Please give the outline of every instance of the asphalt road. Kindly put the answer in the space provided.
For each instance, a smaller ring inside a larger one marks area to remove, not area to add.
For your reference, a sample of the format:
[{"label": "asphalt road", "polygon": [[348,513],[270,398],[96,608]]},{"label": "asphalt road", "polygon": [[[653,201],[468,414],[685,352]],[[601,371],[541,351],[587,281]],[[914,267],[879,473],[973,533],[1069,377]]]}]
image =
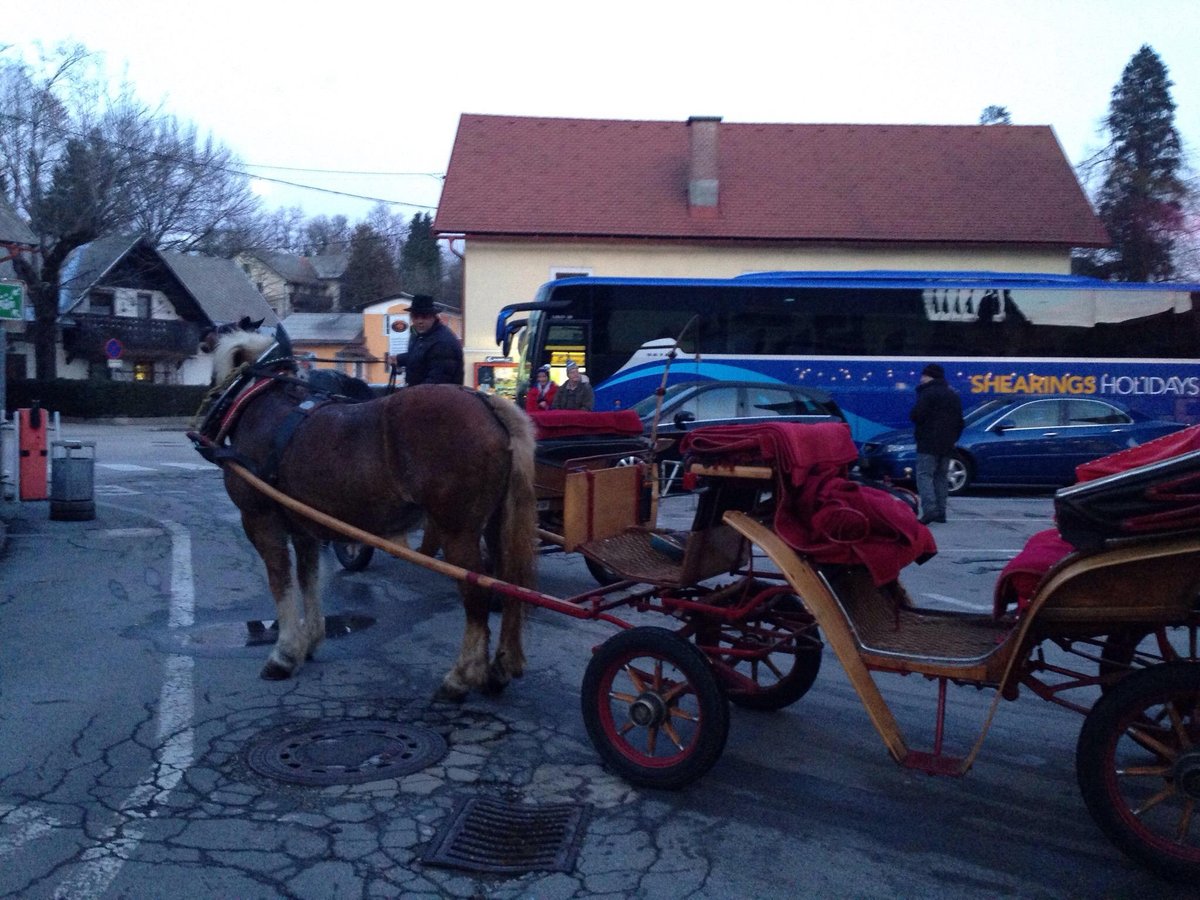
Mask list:
[{"label": "asphalt road", "polygon": [[[266,683],[256,676],[268,652],[260,632],[274,618],[260,561],[244,537],[216,469],[202,462],[178,432],[94,424],[66,427],[64,437],[96,441],[95,521],[50,522],[44,502],[8,509],[8,543],[0,560],[0,897],[647,897],[1187,897],[1121,857],[1089,819],[1075,784],[1073,756],[1080,718],[1029,696],[1002,705],[975,768],[962,779],[925,776],[894,765],[828,647],[816,685],[800,702],[775,714],[735,709],[725,753],[701,782],[673,793],[635,788],[603,769],[581,723],[580,683],[592,649],[614,634],[613,627],[536,610],[525,633],[530,670],[501,697],[473,696],[459,707],[429,701],[459,644],[461,615],[453,582],[393,559],[378,557],[364,573],[343,573],[329,557],[325,610],[346,624],[291,681]],[[1030,534],[1050,525],[1049,495],[953,497],[947,525],[934,526],[941,553],[903,578],[918,602],[952,610],[988,610],[996,574]],[[354,784],[299,786],[260,773],[251,763],[252,750],[279,728],[326,723],[406,723],[445,739],[449,754],[415,773]],[[423,858],[461,801],[481,798],[535,805],[567,804],[586,813],[576,858],[565,871],[486,875],[428,864]],[[931,744],[936,686],[919,678],[881,677],[881,685],[912,745]],[[947,749],[962,753],[973,743],[992,695],[972,688],[951,689]],[[578,555],[543,558],[539,587],[558,597],[593,586]],[[665,502],[664,524],[687,523],[690,498]]]}]

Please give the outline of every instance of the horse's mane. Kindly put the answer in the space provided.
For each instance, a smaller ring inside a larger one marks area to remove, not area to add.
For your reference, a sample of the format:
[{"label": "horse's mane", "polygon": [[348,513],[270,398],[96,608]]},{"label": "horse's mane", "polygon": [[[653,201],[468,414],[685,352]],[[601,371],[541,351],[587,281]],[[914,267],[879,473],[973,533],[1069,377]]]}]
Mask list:
[{"label": "horse's mane", "polygon": [[203,398],[192,422],[192,429],[203,430],[210,414],[214,414],[214,406],[243,374],[246,368],[257,360],[276,341],[270,335],[249,331],[238,330],[219,333],[216,338],[217,342],[213,349],[213,385]]},{"label": "horse's mane", "polygon": [[274,336],[248,331],[233,331],[220,336],[213,352],[213,372],[214,382],[219,385],[227,381],[231,375],[243,365],[255,361],[275,340]]}]

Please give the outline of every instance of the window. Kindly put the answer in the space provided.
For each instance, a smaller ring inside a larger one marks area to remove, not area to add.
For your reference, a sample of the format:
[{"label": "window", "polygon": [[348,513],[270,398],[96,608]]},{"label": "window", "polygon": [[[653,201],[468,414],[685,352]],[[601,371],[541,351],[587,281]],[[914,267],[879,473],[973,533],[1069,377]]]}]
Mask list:
[{"label": "window", "polygon": [[154,368],[152,363],[143,361],[141,362],[134,362],[133,367],[133,380],[139,382],[148,382],[153,383],[154,379]]},{"label": "window", "polygon": [[1098,400],[1075,399],[1068,401],[1067,425],[1127,424],[1131,421],[1130,417],[1117,408]]},{"label": "window", "polygon": [[109,316],[113,315],[113,304],[114,300],[112,292],[101,292],[97,291],[92,293],[89,298],[89,311],[95,315],[100,315]]},{"label": "window", "polygon": [[147,319],[151,318],[151,307],[152,295],[148,292],[138,292],[136,296],[136,316],[140,319]]},{"label": "window", "polygon": [[1009,428],[1041,428],[1061,425],[1062,401],[1054,400],[1045,400],[1032,402],[1020,407],[1005,417],[1000,424]]},{"label": "window", "polygon": [[551,279],[556,280],[567,278],[580,277],[587,277],[593,275],[593,270],[573,267],[569,268],[551,267],[550,271]]},{"label": "window", "polygon": [[714,389],[699,391],[680,406],[675,412],[685,411],[693,413],[697,421],[726,418],[734,418],[738,416],[738,397],[739,389],[735,387],[720,387]]},{"label": "window", "polygon": [[747,388],[747,415],[752,416],[786,415],[787,416],[824,414],[807,398],[789,391],[773,388]]}]

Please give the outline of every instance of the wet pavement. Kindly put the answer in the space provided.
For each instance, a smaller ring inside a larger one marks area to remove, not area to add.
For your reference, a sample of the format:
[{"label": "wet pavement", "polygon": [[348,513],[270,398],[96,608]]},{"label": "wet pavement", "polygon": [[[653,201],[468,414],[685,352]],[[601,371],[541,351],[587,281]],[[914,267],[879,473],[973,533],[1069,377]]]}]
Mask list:
[{"label": "wet pavement", "polygon": [[[379,555],[366,572],[347,574],[328,561],[325,608],[337,631],[291,681],[260,681],[271,625],[264,575],[213,468],[188,468],[195,455],[176,434],[146,433],[143,446],[123,450],[124,431],[100,425],[88,436],[98,440],[97,519],[78,523],[47,522],[44,503],[18,508],[0,574],[0,895],[27,898],[647,897],[943,896],[974,897],[1172,896],[1171,889],[1121,858],[1090,821],[1075,787],[1072,756],[1080,720],[1031,698],[1003,707],[980,761],[964,779],[931,778],[894,765],[828,649],[816,687],[795,706],[775,714],[736,710],[725,751],[708,776],[681,792],[635,788],[604,768],[581,722],[580,683],[592,649],[615,633],[609,625],[533,610],[527,628],[528,672],[499,697],[474,694],[460,707],[429,700],[457,647],[462,625],[455,589],[447,579]],[[994,576],[1028,536],[1049,522],[1049,498],[952,499],[949,524],[934,529],[943,553],[904,578],[917,600],[951,609],[988,610]],[[577,852],[568,870],[484,873],[434,864],[429,855],[465,801],[583,810]],[[310,736],[298,753],[306,767],[382,765],[410,735],[433,734],[446,751],[409,774],[341,784],[300,784],[264,773],[255,749],[284,735]],[[928,742],[936,687],[921,680],[892,678],[887,687],[898,718],[917,746]],[[577,555],[556,554],[541,560],[540,588],[558,597],[593,585]],[[949,733],[972,740],[991,694],[952,690]],[[690,518],[690,498],[667,500],[663,525],[682,528]],[[345,747],[339,733],[311,739],[318,726],[353,732]],[[399,726],[380,735],[378,722]]]}]

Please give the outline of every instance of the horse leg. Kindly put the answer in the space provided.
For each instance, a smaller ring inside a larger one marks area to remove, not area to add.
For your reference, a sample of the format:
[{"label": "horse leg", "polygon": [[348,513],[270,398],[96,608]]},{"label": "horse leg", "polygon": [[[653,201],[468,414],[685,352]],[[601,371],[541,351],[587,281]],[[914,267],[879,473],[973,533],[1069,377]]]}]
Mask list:
[{"label": "horse leg", "polygon": [[[470,689],[483,686],[487,680],[488,649],[490,638],[488,623],[488,594],[478,587],[462,582],[460,588],[466,619],[464,635],[458,658],[435,694],[435,699],[461,703]],[[441,534],[446,562],[477,572],[481,563],[478,534],[459,534]]]},{"label": "horse leg", "polygon": [[287,531],[278,517],[269,514],[250,517],[243,514],[243,528],[262,559],[267,571],[269,587],[275,602],[279,635],[267,662],[259,674],[263,679],[280,680],[288,678],[299,668],[305,657],[305,643],[300,631],[296,607],[294,583]]},{"label": "horse leg", "polygon": [[503,601],[503,610],[498,645],[488,673],[488,689],[490,693],[501,693],[512,679],[521,677],[525,671],[526,662],[521,639],[527,605],[523,601],[506,596]]},{"label": "horse leg", "polygon": [[320,585],[320,541],[307,534],[293,534],[292,541],[296,555],[296,569],[299,587],[303,603],[304,618],[302,625],[306,659],[311,659],[315,651],[325,637],[325,621],[321,608]]},{"label": "horse leg", "polygon": [[426,517],[424,524],[421,543],[418,548],[418,552],[430,557],[435,557],[438,551],[441,547],[441,542],[437,527],[430,518]]}]

